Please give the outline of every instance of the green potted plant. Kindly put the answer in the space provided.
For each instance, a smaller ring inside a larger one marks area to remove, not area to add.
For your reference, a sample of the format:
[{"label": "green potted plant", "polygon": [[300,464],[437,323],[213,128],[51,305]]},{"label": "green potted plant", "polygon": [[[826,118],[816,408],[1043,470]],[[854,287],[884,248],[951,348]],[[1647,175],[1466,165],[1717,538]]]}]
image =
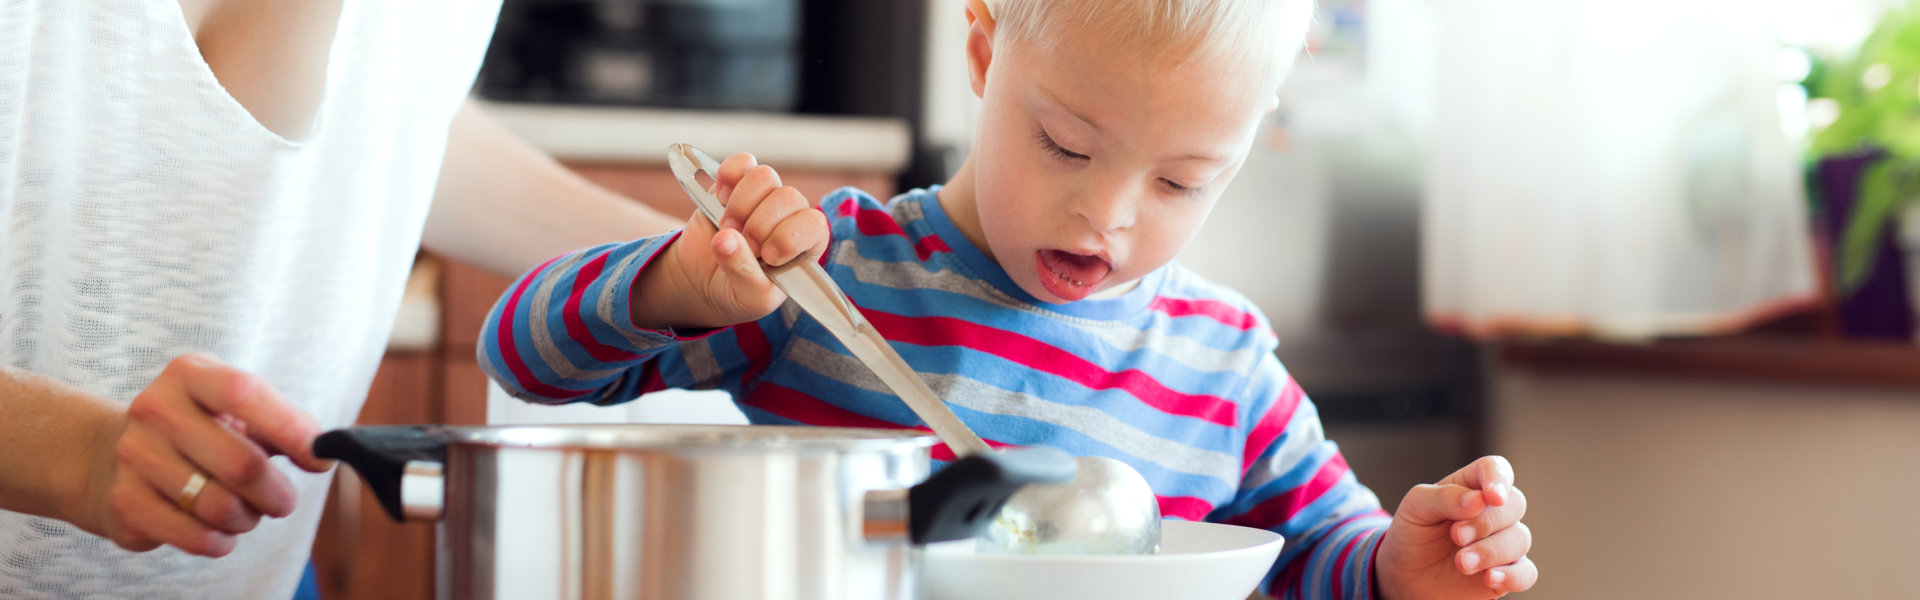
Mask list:
[{"label": "green potted plant", "polygon": [[1811,97],[1830,99],[1839,110],[1835,121],[1816,132],[1810,148],[1816,161],[1811,186],[1833,248],[1835,278],[1840,298],[1842,327],[1848,335],[1907,338],[1913,335],[1915,310],[1896,231],[1901,213],[1920,199],[1920,7],[1910,6],[1893,7],[1850,60],[1818,65],[1806,81]]}]

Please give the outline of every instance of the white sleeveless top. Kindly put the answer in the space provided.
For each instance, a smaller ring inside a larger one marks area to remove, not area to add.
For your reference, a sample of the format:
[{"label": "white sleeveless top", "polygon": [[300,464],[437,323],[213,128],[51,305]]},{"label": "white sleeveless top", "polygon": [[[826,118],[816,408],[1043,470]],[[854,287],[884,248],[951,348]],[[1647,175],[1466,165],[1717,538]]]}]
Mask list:
[{"label": "white sleeveless top", "polygon": [[[328,429],[351,424],[363,402],[392,324],[434,187],[450,120],[469,90],[498,13],[498,0],[345,0],[330,55],[324,97],[311,134],[293,142],[264,128],[220,85],[199,53],[175,0],[0,0],[0,360],[126,402],[178,354],[204,350],[263,376]],[[234,598],[289,599],[310,549],[330,476],[306,474],[276,459],[299,487],[299,508],[291,518],[264,520],[226,559],[203,559],[170,549],[135,554],[57,521],[0,511],[0,598]]]}]

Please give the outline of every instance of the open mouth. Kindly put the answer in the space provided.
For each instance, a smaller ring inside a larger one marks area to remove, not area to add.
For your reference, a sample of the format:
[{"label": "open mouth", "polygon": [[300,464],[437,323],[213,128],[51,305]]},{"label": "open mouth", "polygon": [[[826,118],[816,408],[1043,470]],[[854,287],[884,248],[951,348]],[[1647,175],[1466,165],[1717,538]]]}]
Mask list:
[{"label": "open mouth", "polygon": [[1075,301],[1083,299],[1095,291],[1112,270],[1112,266],[1105,260],[1097,256],[1076,254],[1059,250],[1039,250],[1036,264],[1038,275],[1043,286],[1052,294],[1066,301]]}]

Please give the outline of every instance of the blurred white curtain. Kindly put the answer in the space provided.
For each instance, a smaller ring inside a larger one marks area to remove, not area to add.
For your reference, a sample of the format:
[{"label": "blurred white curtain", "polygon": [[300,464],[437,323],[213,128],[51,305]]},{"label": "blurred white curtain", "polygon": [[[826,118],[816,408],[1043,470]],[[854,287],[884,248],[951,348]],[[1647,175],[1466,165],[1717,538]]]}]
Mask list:
[{"label": "blurred white curtain", "polygon": [[1730,330],[1813,300],[1816,286],[1797,150],[1781,131],[1775,2],[1748,0],[1444,0],[1430,3],[1436,26],[1435,84],[1423,225],[1423,288],[1425,308],[1432,325],[1481,337],[1545,334],[1636,338]]}]

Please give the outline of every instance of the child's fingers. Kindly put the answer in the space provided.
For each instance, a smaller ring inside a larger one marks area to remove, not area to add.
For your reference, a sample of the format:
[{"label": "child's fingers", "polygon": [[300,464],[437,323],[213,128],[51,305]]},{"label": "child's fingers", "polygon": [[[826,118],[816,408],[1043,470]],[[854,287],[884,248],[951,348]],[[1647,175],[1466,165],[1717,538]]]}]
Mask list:
[{"label": "child's fingers", "polygon": [[1513,468],[1504,457],[1494,455],[1481,458],[1443,479],[1440,483],[1459,485],[1483,491],[1488,504],[1496,506],[1504,504],[1507,496],[1515,480]]},{"label": "child's fingers", "polygon": [[1500,506],[1490,506],[1478,515],[1455,523],[1451,532],[1451,536],[1455,544],[1463,547],[1494,533],[1520,522],[1524,516],[1527,504],[1524,494],[1518,487],[1510,488],[1505,504]]},{"label": "child's fingers", "polygon": [[1451,521],[1465,520],[1479,514],[1485,508],[1484,499],[1478,491],[1461,485],[1445,484],[1440,485],[1422,484],[1411,489],[1403,499],[1396,516],[1414,525],[1431,526]]},{"label": "child's fingers", "polygon": [[771,191],[745,221],[741,229],[760,257],[770,265],[782,264],[791,255],[782,255],[778,252],[770,251],[767,246],[774,231],[788,218],[800,212],[809,210],[806,197],[796,189],[789,186],[782,186]]},{"label": "child's fingers", "polygon": [[803,209],[788,216],[777,225],[761,245],[761,258],[770,266],[782,266],[799,257],[824,252],[830,237],[828,223],[823,213],[813,210]]},{"label": "child's fingers", "polygon": [[713,241],[713,248],[719,268],[724,271],[727,278],[736,282],[754,283],[765,279],[758,260],[750,250],[743,235],[739,231],[727,230],[715,234]]},{"label": "child's fingers", "polygon": [[722,229],[739,229],[745,224],[767,197],[782,186],[781,178],[771,166],[759,165],[749,168],[745,175],[733,189],[731,197],[726,199],[725,213],[722,222]]},{"label": "child's fingers", "polygon": [[1474,575],[1493,567],[1511,564],[1525,557],[1531,546],[1531,531],[1523,522],[1515,524],[1456,552],[1456,565],[1464,575]]},{"label": "child's fingers", "polygon": [[725,204],[740,180],[744,177],[749,170],[758,164],[756,158],[748,153],[739,153],[731,156],[722,162],[718,173],[714,174],[715,180],[712,193]]},{"label": "child's fingers", "polygon": [[1537,580],[1538,574],[1537,565],[1528,557],[1523,557],[1513,564],[1489,569],[1481,576],[1489,589],[1504,593],[1524,592],[1532,587]]}]

